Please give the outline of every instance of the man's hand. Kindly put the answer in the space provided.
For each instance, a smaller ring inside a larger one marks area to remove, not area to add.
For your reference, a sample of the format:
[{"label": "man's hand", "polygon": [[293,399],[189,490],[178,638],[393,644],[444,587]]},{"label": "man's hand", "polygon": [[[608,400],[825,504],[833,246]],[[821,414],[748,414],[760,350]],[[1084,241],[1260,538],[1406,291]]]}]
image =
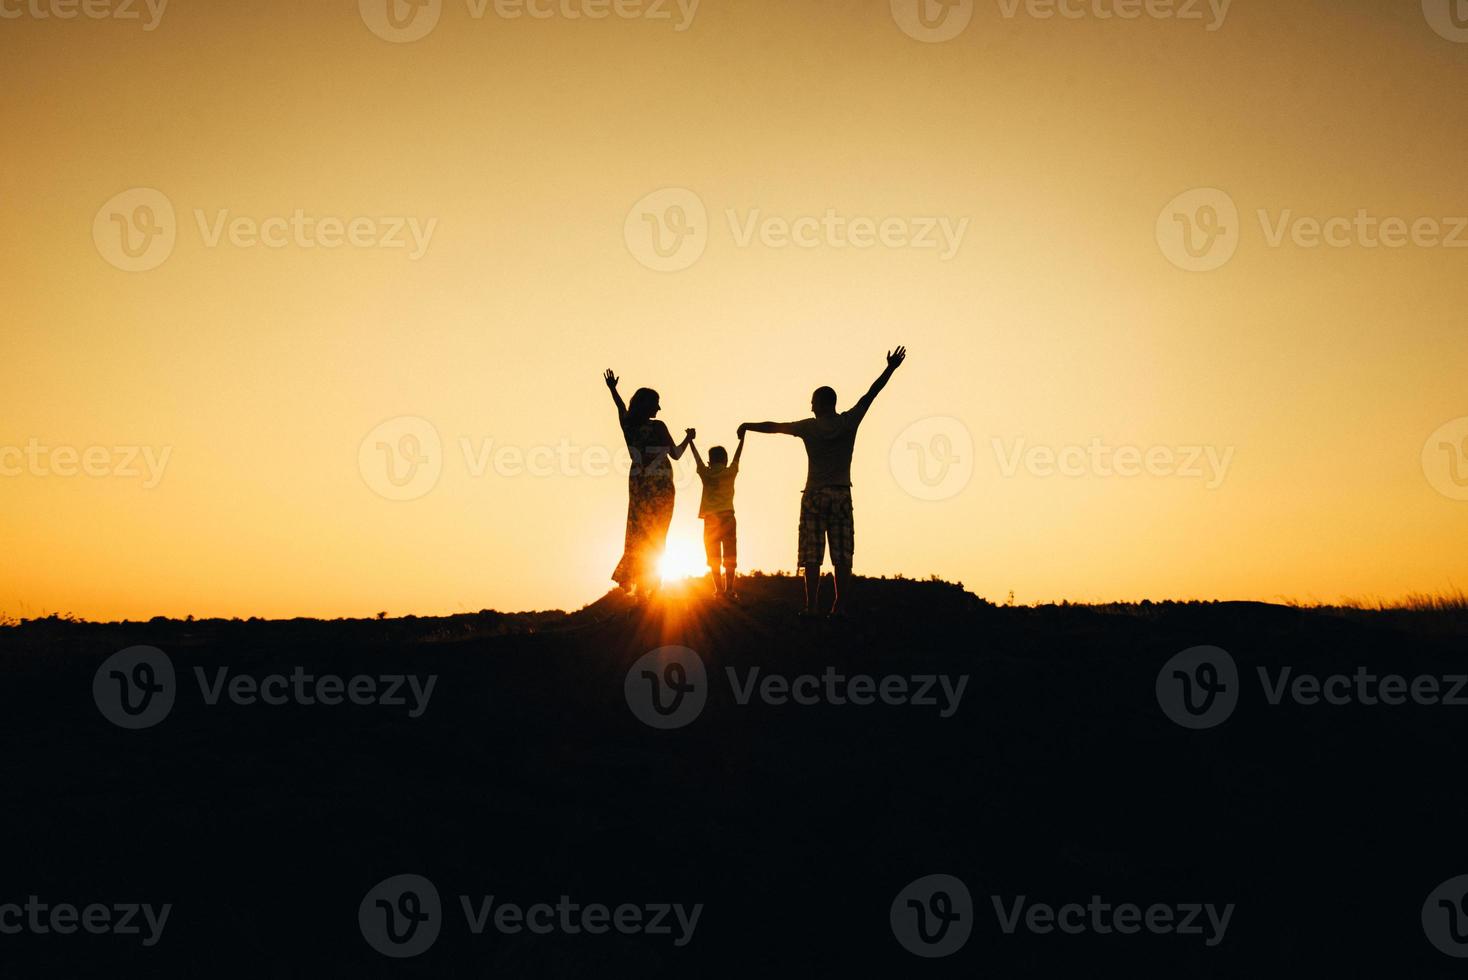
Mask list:
[{"label": "man's hand", "polygon": [[619,378],[614,373],[611,369],[607,369],[604,373],[604,379],[609,389],[615,390],[619,382]]},{"label": "man's hand", "polygon": [[895,350],[887,352],[887,362],[889,370],[895,371],[903,362],[906,356],[906,350],[905,346],[898,346]]}]

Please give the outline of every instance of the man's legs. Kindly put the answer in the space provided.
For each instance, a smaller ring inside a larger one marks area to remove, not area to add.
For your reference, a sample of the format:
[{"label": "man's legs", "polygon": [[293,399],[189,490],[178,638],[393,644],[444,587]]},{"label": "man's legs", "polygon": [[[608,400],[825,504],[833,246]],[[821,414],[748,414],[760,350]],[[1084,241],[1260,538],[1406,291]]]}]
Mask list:
[{"label": "man's legs", "polygon": [[808,491],[803,494],[801,503],[797,564],[804,570],[805,590],[805,613],[810,614],[816,611],[819,597],[821,568],[824,558],[826,543],[826,529],[822,506],[822,494],[818,491]]},{"label": "man's legs", "polygon": [[827,524],[832,563],[834,567],[835,590],[836,594],[830,611],[834,614],[847,612],[851,606],[853,596],[851,590],[854,547],[854,519],[850,493],[848,490],[832,495]]},{"label": "man's legs", "polygon": [[834,570],[835,596],[831,610],[832,614],[844,611],[842,600],[846,596],[849,606],[850,596],[850,589],[852,578],[852,567],[848,565],[837,565]]}]

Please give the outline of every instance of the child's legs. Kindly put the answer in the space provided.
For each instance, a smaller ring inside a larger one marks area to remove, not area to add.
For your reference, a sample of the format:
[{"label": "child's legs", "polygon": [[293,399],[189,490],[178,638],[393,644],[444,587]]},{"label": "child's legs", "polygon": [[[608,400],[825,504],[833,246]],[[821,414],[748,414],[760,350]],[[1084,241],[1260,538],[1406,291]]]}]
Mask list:
[{"label": "child's legs", "polygon": [[725,574],[725,591],[730,593],[734,591],[737,563],[737,520],[734,512],[728,512],[722,524],[722,535],[721,539],[723,563]]},{"label": "child's legs", "polygon": [[705,549],[706,562],[713,576],[715,587],[719,585],[719,571],[721,564],[721,538],[719,517],[716,513],[704,516],[704,530],[703,537]]}]

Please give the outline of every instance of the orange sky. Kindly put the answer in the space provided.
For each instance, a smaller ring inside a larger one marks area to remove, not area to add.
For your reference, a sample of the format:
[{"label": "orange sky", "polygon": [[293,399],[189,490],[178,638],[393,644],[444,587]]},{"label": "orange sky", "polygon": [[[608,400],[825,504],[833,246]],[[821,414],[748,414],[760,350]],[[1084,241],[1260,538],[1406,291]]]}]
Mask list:
[{"label": "orange sky", "polygon": [[[138,16],[56,18],[54,0],[0,0],[4,309],[0,398],[0,612],[16,615],[347,615],[578,606],[602,593],[620,551],[626,488],[603,463],[620,441],[600,370],[661,390],[667,424],[730,445],[739,421],[800,418],[819,383],[851,402],[881,370],[885,349],[905,342],[912,354],[864,423],[854,470],[859,574],[944,575],[994,600],[1339,597],[1442,589],[1468,581],[1468,333],[1464,170],[1468,30],[1412,1],[1190,4],[1198,18],[1112,16],[1118,0],[1071,0],[1069,18],[1009,0],[959,4],[966,26],[879,1],[646,3],[449,1],[388,21],[384,2],[128,5]],[[796,440],[753,435],[737,493],[744,567],[792,568],[803,455]],[[421,485],[392,486],[377,442],[401,449],[403,435],[429,436]],[[685,483],[671,533],[678,562],[698,562],[697,491]]]}]

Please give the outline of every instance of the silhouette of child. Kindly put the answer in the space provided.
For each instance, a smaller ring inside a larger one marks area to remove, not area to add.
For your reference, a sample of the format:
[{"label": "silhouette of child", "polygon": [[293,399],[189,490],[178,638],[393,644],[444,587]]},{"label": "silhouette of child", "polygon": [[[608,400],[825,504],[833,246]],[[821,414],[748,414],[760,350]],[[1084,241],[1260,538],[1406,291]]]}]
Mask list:
[{"label": "silhouette of child", "polygon": [[[726,449],[721,446],[711,447],[707,466],[695,445],[691,444],[698,474],[703,484],[699,515],[704,521],[704,540],[707,562],[713,576],[715,593],[729,599],[737,598],[735,587],[737,560],[737,524],[734,509],[734,486],[745,441],[741,434],[733,460],[729,461]],[[722,587],[720,576],[721,566],[724,573]]]}]

